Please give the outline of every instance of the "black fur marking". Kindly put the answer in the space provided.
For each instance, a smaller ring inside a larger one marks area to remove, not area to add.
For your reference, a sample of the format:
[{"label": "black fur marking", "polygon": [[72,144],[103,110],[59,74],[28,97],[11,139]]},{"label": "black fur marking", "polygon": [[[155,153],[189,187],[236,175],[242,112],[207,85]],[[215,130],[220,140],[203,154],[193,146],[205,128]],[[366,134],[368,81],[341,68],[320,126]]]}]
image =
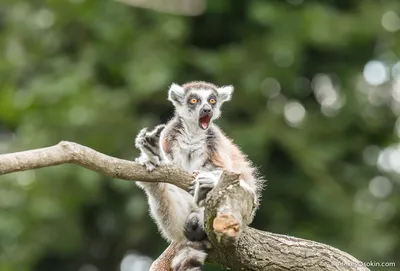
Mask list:
[{"label": "black fur marking", "polygon": [[146,136],[145,139],[150,146],[155,147],[157,146],[157,141],[158,143],[157,139],[159,139],[154,136]]},{"label": "black fur marking", "polygon": [[199,214],[196,212],[192,212],[188,217],[185,223],[184,230],[184,234],[187,239],[194,242],[197,241],[202,241],[207,239],[207,235],[203,228],[203,225],[201,225],[202,221],[200,221]]},{"label": "black fur marking", "polygon": [[175,141],[177,135],[181,135],[183,130],[183,126],[182,119],[178,117],[177,119],[176,117],[176,120],[172,129],[175,132],[173,133],[172,134],[172,141]]},{"label": "black fur marking", "polygon": [[211,106],[213,108],[218,104],[216,103],[212,104],[209,102],[211,99],[215,99],[213,100],[217,101],[217,98],[215,94],[211,94],[208,98],[207,102],[208,100],[208,102]]},{"label": "black fur marking", "polygon": [[209,158],[207,159],[206,160],[202,166],[204,169],[209,163],[210,165],[211,161]]},{"label": "black fur marking", "polygon": [[183,271],[190,270],[203,271],[203,263],[193,258],[189,258],[191,259],[186,260],[175,267],[173,271]]},{"label": "black fur marking", "polygon": [[162,131],[165,129],[166,125],[162,124],[163,125],[160,125],[156,128],[157,130],[155,134],[155,135],[159,140]]},{"label": "black fur marking", "polygon": [[213,94],[210,95],[214,95],[216,98],[218,96],[218,92],[216,88],[215,90],[213,87],[212,92]]},{"label": "black fur marking", "polygon": [[183,120],[179,117],[175,119],[177,120],[176,121],[174,126],[174,130],[178,132],[182,130],[183,128]]},{"label": "black fur marking", "polygon": [[207,144],[207,148],[209,151],[210,152],[215,152],[217,150],[216,135],[213,129],[208,129],[207,132],[207,141],[206,139]]},{"label": "black fur marking", "polygon": [[146,146],[143,147],[145,148],[155,156],[159,158],[160,159],[161,158],[159,153],[158,153],[155,151],[153,151],[155,150]]},{"label": "black fur marking", "polygon": [[185,265],[185,267],[190,268],[201,268],[197,270],[200,270],[198,271],[203,270],[203,264],[199,261],[195,259],[191,258],[192,259],[189,259]]},{"label": "black fur marking", "polygon": [[[191,112],[195,110],[198,105],[200,104],[201,100],[199,96],[194,94],[190,94],[187,99],[187,103],[189,111],[191,111]],[[193,104],[189,101],[194,98],[198,101],[194,104]]]},{"label": "black fur marking", "polygon": [[182,130],[183,126],[182,121],[179,117],[175,117],[171,122],[171,130],[167,132],[166,138],[167,142],[175,142],[178,135],[182,134]]}]

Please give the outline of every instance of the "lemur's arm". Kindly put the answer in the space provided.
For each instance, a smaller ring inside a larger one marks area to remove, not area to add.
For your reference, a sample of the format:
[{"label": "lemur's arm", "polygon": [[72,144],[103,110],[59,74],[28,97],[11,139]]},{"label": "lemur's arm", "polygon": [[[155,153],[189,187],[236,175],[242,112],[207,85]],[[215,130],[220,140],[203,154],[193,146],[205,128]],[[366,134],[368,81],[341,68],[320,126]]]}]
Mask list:
[{"label": "lemur's arm", "polygon": [[240,174],[240,186],[250,192],[252,196],[253,206],[252,212],[248,216],[246,220],[249,224],[253,220],[255,213],[258,208],[262,189],[263,187],[264,180],[257,176],[257,172],[245,155],[240,150],[231,140],[222,135],[220,139],[221,144],[218,149],[217,147],[215,152],[211,153],[209,161],[204,167],[210,172],[201,172],[191,186],[190,193],[193,195],[198,206],[204,206],[207,195],[217,184],[221,177],[223,170],[234,172]]},{"label": "lemur's arm", "polygon": [[[174,185],[163,183],[150,183],[138,182],[137,184],[143,189],[144,189],[147,195],[152,215],[156,221],[159,229],[168,240],[178,242],[185,239],[184,234],[184,224],[192,209],[190,195]],[[148,171],[152,171],[158,166],[169,163],[168,159],[163,151],[160,147],[160,137],[165,125],[160,125],[150,132],[145,128],[140,131],[135,140],[135,145],[141,152],[140,156],[135,161],[146,167]]]},{"label": "lemur's arm", "polygon": [[208,158],[207,163],[203,166],[206,172],[201,172],[192,184],[190,191],[192,195],[194,195],[196,203],[200,206],[204,206],[204,201],[209,191],[215,187],[219,180],[223,171],[224,170],[234,172],[240,174],[240,185],[245,189],[251,192],[254,204],[253,213],[249,216],[253,217],[258,205],[260,193],[263,185],[263,180],[258,178],[256,170],[252,165],[250,160],[246,156],[237,146],[218,129],[213,129],[213,137],[217,139],[218,144],[212,146],[212,150],[208,154]]},{"label": "lemur's arm", "polygon": [[216,169],[210,172],[206,171],[202,171],[196,172],[197,175],[195,179],[191,184],[189,191],[190,194],[193,195],[194,199],[196,203],[199,207],[203,207],[204,206],[206,197],[209,192],[215,187],[219,180],[222,174],[223,170],[221,169]]}]

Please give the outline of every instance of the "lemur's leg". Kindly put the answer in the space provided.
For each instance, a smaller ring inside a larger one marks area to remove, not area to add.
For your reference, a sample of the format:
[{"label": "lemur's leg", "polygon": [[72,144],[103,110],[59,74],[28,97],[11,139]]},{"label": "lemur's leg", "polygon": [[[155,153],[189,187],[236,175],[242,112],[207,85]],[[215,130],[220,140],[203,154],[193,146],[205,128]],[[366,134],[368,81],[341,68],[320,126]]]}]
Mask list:
[{"label": "lemur's leg", "polygon": [[[186,220],[184,231],[185,236],[188,240],[183,248],[178,253],[172,262],[172,267],[173,271],[202,271],[207,255],[207,249],[211,248],[211,243],[207,240],[207,235],[204,229],[204,207],[199,208],[195,209],[194,208]],[[194,173],[197,175],[191,186],[190,191],[194,198],[198,206],[203,206],[207,193],[213,189],[219,180],[223,170],[215,170],[213,171],[200,171]]]},{"label": "lemur's leg", "polygon": [[[184,240],[184,224],[192,209],[190,204],[192,200],[190,195],[184,191],[173,185],[165,183],[137,182],[138,186],[144,189],[148,197],[151,213],[158,226],[159,229],[167,240],[178,242]],[[160,146],[160,135],[165,126],[164,125],[160,125],[150,132],[145,128],[140,131],[135,142],[136,147],[141,151],[140,157],[135,161],[146,167],[148,171],[152,171],[158,166],[162,164],[168,163],[167,159]]]}]

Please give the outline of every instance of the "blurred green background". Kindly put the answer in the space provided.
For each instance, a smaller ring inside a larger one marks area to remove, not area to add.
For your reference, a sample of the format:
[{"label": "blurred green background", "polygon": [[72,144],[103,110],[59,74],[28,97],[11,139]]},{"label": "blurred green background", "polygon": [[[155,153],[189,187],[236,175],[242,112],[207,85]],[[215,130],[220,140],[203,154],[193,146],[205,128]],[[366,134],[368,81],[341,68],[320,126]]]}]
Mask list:
[{"label": "blurred green background", "polygon": [[[224,106],[220,126],[249,156],[268,180],[261,207],[252,225],[259,229],[310,239],[331,245],[350,253],[362,261],[395,262],[400,271],[400,59],[400,0],[338,0],[314,1],[310,0],[230,1],[175,0],[155,1],[123,0],[127,3],[105,0],[0,0],[0,154],[52,145],[62,140],[74,141],[115,157],[134,159],[138,154],[132,141],[140,128],[166,122],[173,114],[172,105],[166,100],[168,87],[173,81],[180,84],[193,80],[207,80],[219,85],[234,84],[235,90],[232,101]],[[0,176],[0,271],[143,271],[167,246],[148,214],[145,194],[131,182],[108,178],[77,166],[65,165],[55,167]],[[218,266],[208,266],[207,271],[222,269]],[[138,8],[143,1],[151,8]],[[384,268],[371,267],[372,270],[388,270]]]}]

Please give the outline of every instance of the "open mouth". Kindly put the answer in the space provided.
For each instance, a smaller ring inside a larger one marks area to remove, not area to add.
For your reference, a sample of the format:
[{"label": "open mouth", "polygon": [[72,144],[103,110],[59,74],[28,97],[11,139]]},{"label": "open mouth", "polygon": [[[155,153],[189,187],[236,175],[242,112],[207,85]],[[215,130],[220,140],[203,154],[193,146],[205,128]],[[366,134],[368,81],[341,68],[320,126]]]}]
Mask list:
[{"label": "open mouth", "polygon": [[211,115],[210,114],[206,114],[202,116],[199,119],[199,126],[204,130],[206,130],[209,126],[211,118]]}]

